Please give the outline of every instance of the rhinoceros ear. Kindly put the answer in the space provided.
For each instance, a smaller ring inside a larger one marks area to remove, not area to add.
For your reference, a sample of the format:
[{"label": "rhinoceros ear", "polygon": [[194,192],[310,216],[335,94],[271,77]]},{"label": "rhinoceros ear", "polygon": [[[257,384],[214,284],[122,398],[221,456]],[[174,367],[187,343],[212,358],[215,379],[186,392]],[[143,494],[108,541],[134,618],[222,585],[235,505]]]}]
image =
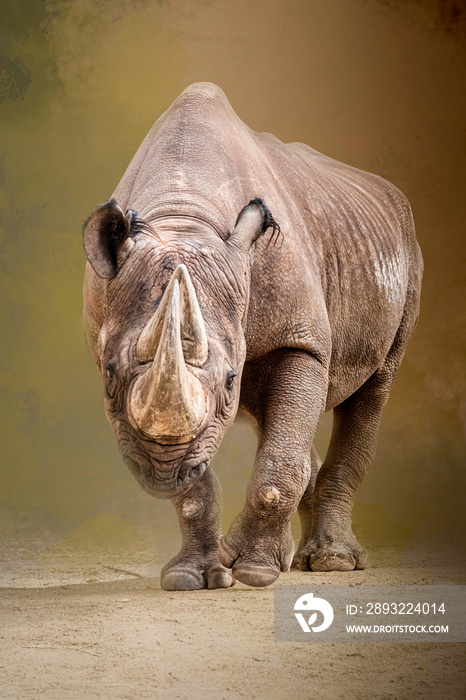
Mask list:
[{"label": "rhinoceros ear", "polygon": [[255,198],[249,202],[249,204],[243,208],[239,214],[233,231],[228,240],[247,249],[269,228],[273,228],[269,243],[276,236],[280,235],[280,228],[263,200],[259,198]]},{"label": "rhinoceros ear", "polygon": [[87,258],[93,269],[101,278],[108,279],[115,277],[119,269],[128,255],[134,243],[129,237],[133,220],[136,215],[132,210],[128,210],[125,215],[115,200],[111,199],[106,202],[97,206],[90,217],[83,225],[83,243]]}]

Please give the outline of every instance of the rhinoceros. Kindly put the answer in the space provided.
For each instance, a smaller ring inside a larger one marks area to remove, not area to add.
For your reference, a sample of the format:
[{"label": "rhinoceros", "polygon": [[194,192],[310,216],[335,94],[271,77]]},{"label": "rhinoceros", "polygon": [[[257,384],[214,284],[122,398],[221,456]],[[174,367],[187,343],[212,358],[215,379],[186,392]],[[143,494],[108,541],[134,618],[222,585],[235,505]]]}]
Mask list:
[{"label": "rhinoceros", "polygon": [[[365,568],[367,555],[352,533],[351,514],[355,494],[374,457],[382,409],[418,318],[423,263],[408,200],[395,186],[380,177],[336,161],[299,142],[285,144],[269,133],[255,133],[236,115],[222,90],[209,82],[190,85],[153,125],[108,202],[97,206],[83,228],[87,260],[84,289],[84,318],[91,351],[102,376],[105,410],[124,461],[145,492],[173,501],[182,534],[182,550],[162,569],[161,586],[166,590],[230,587],[236,580],[252,586],[268,586],[292,566],[304,571],[352,570]],[[243,509],[223,538],[221,533],[222,491],[210,463],[235,415],[250,420],[257,428],[258,447]],[[312,443],[323,411],[333,410],[333,433],[323,465]],[[289,518],[298,509],[303,532],[295,557]]]}]

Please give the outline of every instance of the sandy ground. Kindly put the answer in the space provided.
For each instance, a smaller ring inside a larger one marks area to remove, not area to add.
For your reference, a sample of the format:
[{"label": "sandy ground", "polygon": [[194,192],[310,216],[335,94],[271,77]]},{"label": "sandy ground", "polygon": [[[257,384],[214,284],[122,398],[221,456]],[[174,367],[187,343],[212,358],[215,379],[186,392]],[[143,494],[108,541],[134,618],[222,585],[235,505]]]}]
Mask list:
[{"label": "sandy ground", "polygon": [[[1,671],[0,697],[62,699],[113,698],[222,699],[239,698],[356,699],[465,698],[464,645],[444,643],[349,643],[331,644],[275,643],[273,637],[273,588],[254,589],[238,584],[229,590],[171,593],[160,590],[159,577],[160,568],[177,548],[172,536],[159,530],[156,550],[148,534],[110,513],[101,513],[69,533],[59,532],[53,525],[12,514],[3,519],[1,577],[0,667]],[[398,536],[382,544],[369,544],[370,567],[364,572],[303,573],[294,571],[281,576],[277,584],[452,584],[462,583],[459,554],[439,544],[413,545]],[[136,572],[137,577],[105,567]]]}]

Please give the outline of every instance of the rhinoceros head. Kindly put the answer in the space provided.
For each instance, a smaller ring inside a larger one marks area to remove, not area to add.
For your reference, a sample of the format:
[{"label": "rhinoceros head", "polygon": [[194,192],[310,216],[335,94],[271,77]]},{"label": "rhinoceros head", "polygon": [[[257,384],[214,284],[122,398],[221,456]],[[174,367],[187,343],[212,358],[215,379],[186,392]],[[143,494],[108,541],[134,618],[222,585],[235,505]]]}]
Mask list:
[{"label": "rhinoceros head", "polygon": [[102,375],[105,407],[123,458],[136,478],[147,491],[160,497],[171,497],[186,489],[202,475],[218,447],[228,425],[233,421],[238,405],[241,374],[246,354],[246,346],[243,328],[249,299],[249,250],[253,242],[270,226],[278,228],[262,200],[254,200],[241,211],[233,230],[225,241],[210,227],[179,230],[186,224],[175,217],[163,222],[163,235],[158,235],[152,226],[141,220],[129,209],[125,214],[114,199],[98,206],[84,228],[84,245],[90,266],[87,271],[85,294],[85,314],[91,348]]}]

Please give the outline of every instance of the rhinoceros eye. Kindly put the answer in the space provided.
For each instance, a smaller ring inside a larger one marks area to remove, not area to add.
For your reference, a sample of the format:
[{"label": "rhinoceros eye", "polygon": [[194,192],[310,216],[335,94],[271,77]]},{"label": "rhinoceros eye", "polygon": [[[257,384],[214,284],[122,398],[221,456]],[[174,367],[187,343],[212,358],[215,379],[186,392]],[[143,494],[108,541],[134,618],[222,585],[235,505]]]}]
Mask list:
[{"label": "rhinoceros eye", "polygon": [[115,358],[106,365],[105,370],[104,379],[105,389],[107,394],[110,398],[114,397],[117,384],[117,376],[116,371],[118,366],[118,362],[116,358]]},{"label": "rhinoceros eye", "polygon": [[229,371],[227,375],[226,382],[226,387],[229,391],[230,390],[232,389],[234,384],[234,380],[237,375],[235,371]]}]

